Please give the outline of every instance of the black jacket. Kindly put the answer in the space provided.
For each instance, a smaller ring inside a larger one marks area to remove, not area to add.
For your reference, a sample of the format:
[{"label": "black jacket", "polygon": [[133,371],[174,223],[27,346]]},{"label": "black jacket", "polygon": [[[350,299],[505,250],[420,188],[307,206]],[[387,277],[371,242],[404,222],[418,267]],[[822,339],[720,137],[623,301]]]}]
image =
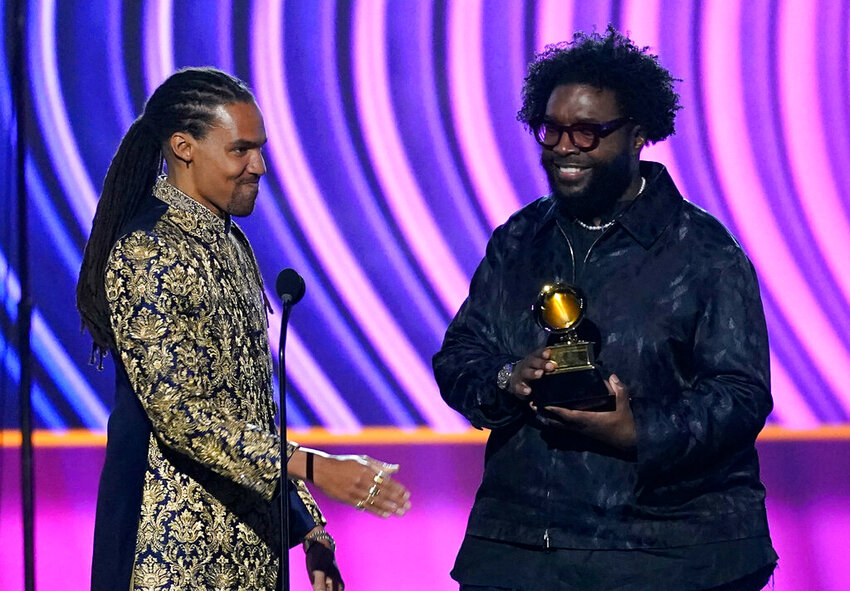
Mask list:
[{"label": "black jacket", "polygon": [[[469,296],[448,329],[441,351],[434,356],[434,370],[444,400],[478,427],[492,429],[486,449],[485,471],[470,518],[467,534],[542,547],[546,535],[553,547],[594,549],[663,548],[767,535],[767,524],[754,442],[771,409],[767,335],[754,267],[720,222],[682,198],[665,169],[656,163],[641,163],[647,189],[590,248],[579,276],[565,223],[551,197],[543,197],[519,211],[493,233],[485,257],[473,277]],[[530,307],[541,287],[554,279],[577,284],[587,296],[587,313],[578,333],[595,343],[604,374],[615,373],[630,390],[637,431],[637,453],[630,457],[577,434],[541,427],[528,406],[496,386],[496,374],[504,363],[517,360],[546,343],[546,333],[535,324]]]}]

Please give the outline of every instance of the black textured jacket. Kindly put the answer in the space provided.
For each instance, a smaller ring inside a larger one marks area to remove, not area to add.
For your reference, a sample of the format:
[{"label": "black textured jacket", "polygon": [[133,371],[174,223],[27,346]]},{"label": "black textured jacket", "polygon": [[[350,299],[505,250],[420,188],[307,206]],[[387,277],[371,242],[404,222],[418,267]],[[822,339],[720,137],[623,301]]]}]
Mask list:
[{"label": "black textured jacket", "polygon": [[[648,187],[591,246],[578,278],[572,246],[552,197],[544,197],[523,208],[494,232],[465,301],[449,328],[441,350],[433,357],[435,373],[443,398],[475,426],[492,429],[486,449],[485,472],[469,519],[468,535],[541,546],[547,537],[553,547],[594,549],[663,548],[767,535],[767,524],[754,441],[773,405],[769,391],[769,354],[763,311],[753,266],[734,239],[715,218],[683,199],[663,166],[645,162],[640,165]],[[541,286],[556,279],[578,284],[588,298],[587,313],[578,333],[595,343],[604,374],[614,373],[629,387],[637,431],[637,451],[630,458],[600,443],[566,431],[542,428],[527,405],[496,386],[496,374],[504,363],[517,360],[546,343],[546,333],[535,324],[530,308]]]}]

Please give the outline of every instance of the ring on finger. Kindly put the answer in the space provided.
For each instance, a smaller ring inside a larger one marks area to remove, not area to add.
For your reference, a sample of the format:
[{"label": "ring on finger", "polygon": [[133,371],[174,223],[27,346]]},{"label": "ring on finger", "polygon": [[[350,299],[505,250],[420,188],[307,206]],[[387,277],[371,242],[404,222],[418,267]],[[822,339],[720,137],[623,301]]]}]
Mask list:
[{"label": "ring on finger", "polygon": [[376,496],[380,493],[380,488],[378,484],[377,483],[372,485],[368,492],[368,497],[370,498]]},{"label": "ring on finger", "polygon": [[359,510],[365,510],[365,506],[367,502],[371,500],[371,497],[367,496],[356,503],[355,507]]},{"label": "ring on finger", "polygon": [[373,482],[377,485],[379,485],[383,483],[385,479],[384,476],[384,471],[380,469],[375,475],[373,479]]}]

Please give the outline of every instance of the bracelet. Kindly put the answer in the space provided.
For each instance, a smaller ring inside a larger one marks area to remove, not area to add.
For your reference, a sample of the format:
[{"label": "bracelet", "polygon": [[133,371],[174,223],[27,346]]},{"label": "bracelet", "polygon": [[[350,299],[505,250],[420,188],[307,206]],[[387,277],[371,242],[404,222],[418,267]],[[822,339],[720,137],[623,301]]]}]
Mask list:
[{"label": "bracelet", "polygon": [[307,481],[312,483],[314,479],[314,454],[310,452],[306,452],[306,472],[305,476]]},{"label": "bracelet", "polygon": [[319,530],[307,535],[303,540],[303,548],[306,553],[312,545],[320,540],[324,540],[328,542],[331,552],[335,553],[336,545],[332,536],[326,530]]},{"label": "bracelet", "polygon": [[512,373],[517,362],[509,362],[500,368],[496,377],[496,384],[499,389],[504,390],[508,390]]}]

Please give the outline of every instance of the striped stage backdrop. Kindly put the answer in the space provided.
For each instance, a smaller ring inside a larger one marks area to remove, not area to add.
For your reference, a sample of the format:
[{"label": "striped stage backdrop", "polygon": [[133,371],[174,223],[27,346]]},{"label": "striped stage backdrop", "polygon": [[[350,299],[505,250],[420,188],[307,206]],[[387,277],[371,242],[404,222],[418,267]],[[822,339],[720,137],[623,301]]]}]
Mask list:
[{"label": "striped stage backdrop", "polygon": [[[479,435],[441,401],[429,367],[447,324],[461,303],[492,228],[547,190],[536,144],[515,119],[526,64],[547,43],[570,39],[574,30],[603,30],[609,22],[655,52],[678,79],[683,106],[674,138],[645,150],[645,158],[665,162],[685,196],[722,220],[739,239],[759,272],[771,337],[774,408],[765,438],[846,437],[850,432],[850,73],[850,0],[16,0],[28,4],[26,186],[31,214],[34,382],[32,396],[39,442],[100,447],[112,397],[112,368],[99,372],[88,365],[90,341],[80,330],[73,289],[103,176],[118,142],[154,88],[178,67],[213,64],[249,82],[266,117],[268,169],[254,215],[241,222],[254,246],[268,286],[283,267],[295,267],[307,281],[307,297],[295,308],[288,338],[289,426],[309,441],[395,443],[482,441]],[[13,0],[2,0],[5,53],[0,63],[0,117],[5,138],[0,144],[3,217],[0,223],[0,445],[10,449],[17,445],[17,382],[21,371],[13,335],[20,292],[14,220],[13,114],[10,100],[9,22]],[[277,347],[278,319],[271,318],[271,340]]]}]

